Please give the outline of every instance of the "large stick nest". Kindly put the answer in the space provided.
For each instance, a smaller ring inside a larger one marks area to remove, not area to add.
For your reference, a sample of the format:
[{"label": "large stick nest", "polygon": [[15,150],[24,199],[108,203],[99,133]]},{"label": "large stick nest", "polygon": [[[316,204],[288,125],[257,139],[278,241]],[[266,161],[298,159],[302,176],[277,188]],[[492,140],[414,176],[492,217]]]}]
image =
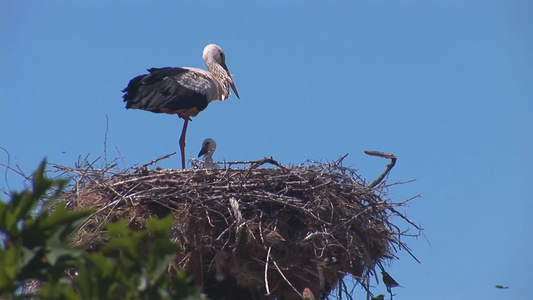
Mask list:
[{"label": "large stick nest", "polygon": [[[173,241],[181,246],[182,252],[176,256],[171,269],[186,269],[211,299],[280,299],[325,298],[336,286],[351,299],[343,281],[344,275],[351,275],[369,292],[370,276],[377,274],[374,270],[381,262],[395,257],[394,253],[399,249],[409,249],[399,239],[407,233],[390,220],[405,220],[408,227],[419,228],[394,208],[407,204],[407,200],[395,204],[386,198],[389,185],[383,182],[366,183],[356,174],[356,170],[342,166],[342,159],[332,163],[309,162],[300,166],[284,167],[269,158],[241,168],[224,168],[214,169],[196,168],[183,170],[165,169],[148,170],[147,165],[124,172],[111,172],[112,168],[96,169],[90,164],[74,168],[56,167],[75,175],[76,181],[71,191],[65,193],[65,200],[75,209],[94,208],[96,212],[79,231],[73,243],[95,250],[104,243],[103,223],[121,218],[126,220],[132,228],[143,228],[148,218],[165,216],[170,212],[176,217],[171,234]],[[263,163],[274,163],[276,168],[264,168]]]}]

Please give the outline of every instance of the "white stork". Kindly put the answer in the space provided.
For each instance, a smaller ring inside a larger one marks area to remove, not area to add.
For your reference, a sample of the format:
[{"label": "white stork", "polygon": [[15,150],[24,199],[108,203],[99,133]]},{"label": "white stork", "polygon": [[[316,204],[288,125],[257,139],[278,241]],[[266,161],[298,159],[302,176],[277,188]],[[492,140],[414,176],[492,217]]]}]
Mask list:
[{"label": "white stork", "polygon": [[231,75],[225,63],[225,55],[221,47],[211,43],[203,49],[203,59],[209,71],[196,68],[175,68],[169,67],[148,69],[149,74],[140,75],[130,80],[129,85],[121,92],[124,92],[123,98],[127,108],[146,110],[156,113],[176,114],[185,120],[179,142],[181,154],[182,168],[185,168],[185,139],[187,127],[190,117],[197,116],[199,112],[205,109],[211,101],[216,100],[224,101],[229,98],[230,93],[229,88],[231,87],[237,97],[239,96]]},{"label": "white stork", "polygon": [[203,141],[201,150],[200,151],[197,157],[202,157],[200,156],[204,155],[204,168],[220,168],[219,164],[214,164],[212,156],[216,149],[216,143],[213,139],[209,138],[208,138]]}]

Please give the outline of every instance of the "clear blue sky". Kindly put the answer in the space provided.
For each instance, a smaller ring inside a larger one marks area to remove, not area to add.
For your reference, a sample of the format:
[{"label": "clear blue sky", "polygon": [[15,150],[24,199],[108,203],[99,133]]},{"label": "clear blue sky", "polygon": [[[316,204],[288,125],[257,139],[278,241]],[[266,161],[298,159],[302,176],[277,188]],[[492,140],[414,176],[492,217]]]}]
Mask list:
[{"label": "clear blue sky", "polygon": [[[187,158],[197,155],[203,138],[212,137],[218,142],[215,160],[255,160],[269,155],[286,164],[299,164],[308,159],[331,161],[349,152],[345,162],[371,181],[380,174],[388,161],[363,155],[363,150],[376,150],[393,153],[400,158],[388,181],[418,179],[413,183],[390,189],[392,199],[399,201],[421,193],[406,211],[409,217],[422,225],[431,244],[423,238],[407,241],[423,264],[416,263],[404,251],[388,270],[405,288],[396,290],[398,299],[525,299],[531,296],[533,229],[531,202],[533,131],[533,1],[337,1],[270,1],[261,3],[218,1],[98,1],[87,3],[76,1],[0,1],[0,145],[11,154],[11,165],[17,164],[29,174],[45,156],[52,163],[73,166],[80,156],[103,157],[105,144],[108,160],[123,156],[122,166],[141,164],[177,150],[182,121],[178,117],[124,109],[121,90],[131,78],[151,67],[178,66],[204,67],[200,54],[206,44],[216,43],[225,50],[229,67],[241,97],[213,103],[190,123],[187,140]],[[20,186],[21,178],[8,171],[6,180],[12,188]],[[159,164],[167,168],[179,168],[179,155]],[[6,188],[5,172],[1,170],[0,186]],[[493,284],[509,285],[509,290],[494,289]],[[1,151],[0,162],[7,165],[7,155]],[[373,291],[384,292],[382,285]]]}]

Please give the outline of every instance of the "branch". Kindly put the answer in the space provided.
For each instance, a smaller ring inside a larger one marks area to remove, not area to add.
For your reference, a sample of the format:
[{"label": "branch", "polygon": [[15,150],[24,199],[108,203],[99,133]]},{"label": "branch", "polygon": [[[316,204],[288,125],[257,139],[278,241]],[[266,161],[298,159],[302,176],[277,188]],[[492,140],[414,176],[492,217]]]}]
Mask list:
[{"label": "branch", "polygon": [[259,167],[266,163],[269,163],[275,165],[280,168],[282,169],[286,169],[285,167],[271,157],[266,157],[262,159],[257,161],[251,161],[247,163],[252,163],[249,168],[250,169],[254,169]]},{"label": "branch", "polygon": [[154,164],[162,160],[170,157],[171,156],[175,155],[178,152],[175,152],[168,154],[164,156],[158,158],[139,167],[136,167],[137,171],[138,170],[146,169],[147,166]]},{"label": "branch", "polygon": [[388,158],[391,159],[391,163],[388,164],[386,170],[373,182],[369,185],[372,188],[376,187],[387,175],[394,166],[396,162],[397,158],[395,155],[376,151],[364,151],[365,154],[372,156],[376,156],[384,158]]}]

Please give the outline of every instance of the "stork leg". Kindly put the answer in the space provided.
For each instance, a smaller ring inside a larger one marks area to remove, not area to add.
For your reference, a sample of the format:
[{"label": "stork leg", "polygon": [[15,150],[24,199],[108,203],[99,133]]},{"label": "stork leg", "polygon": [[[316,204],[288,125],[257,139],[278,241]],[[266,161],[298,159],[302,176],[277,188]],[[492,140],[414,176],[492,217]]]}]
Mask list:
[{"label": "stork leg", "polygon": [[185,169],[185,140],[188,122],[189,122],[189,118],[187,117],[188,118],[184,118],[184,123],[179,143],[181,154],[182,168]]}]

